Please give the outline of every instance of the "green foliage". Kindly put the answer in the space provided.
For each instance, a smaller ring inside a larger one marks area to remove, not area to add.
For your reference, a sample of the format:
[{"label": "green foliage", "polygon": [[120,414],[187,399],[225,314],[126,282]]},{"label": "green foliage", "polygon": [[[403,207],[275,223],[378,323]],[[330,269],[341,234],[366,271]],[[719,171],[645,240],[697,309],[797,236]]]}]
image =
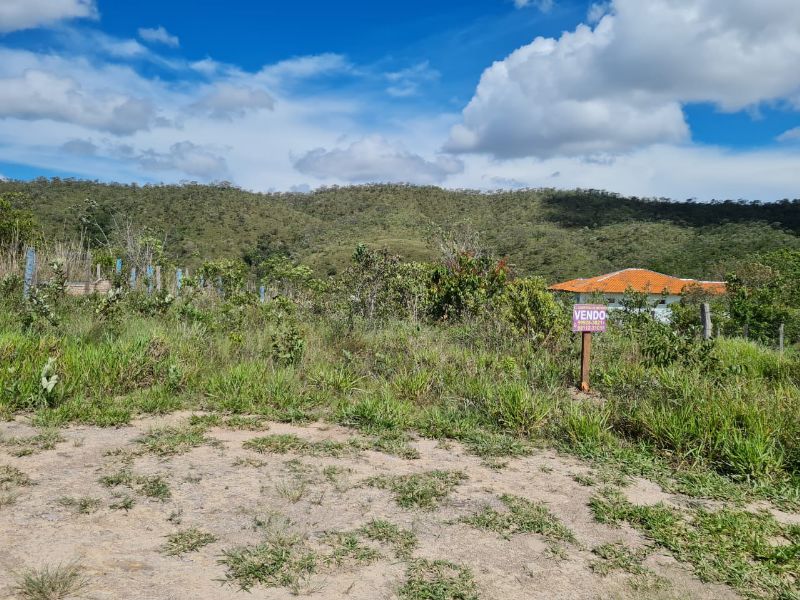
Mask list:
[{"label": "green foliage", "polygon": [[505,260],[494,261],[489,256],[463,251],[445,260],[432,274],[431,311],[433,318],[443,320],[457,320],[466,315],[476,315],[481,313],[492,299],[502,294],[507,279],[511,271]]},{"label": "green foliage", "polygon": [[15,207],[28,201],[21,192],[4,192],[0,187],[0,247],[8,247],[12,245],[18,249],[27,242],[31,241],[36,230],[36,225],[32,213],[26,210],[22,210]]},{"label": "green foliage", "polygon": [[694,511],[683,511],[660,504],[653,506],[638,506],[629,502],[618,492],[607,490],[591,500],[591,507],[597,520],[604,523],[615,524],[626,521],[663,547],[673,552],[677,559],[691,563],[701,580],[727,583],[751,598],[793,598],[798,592],[795,575],[800,567],[800,539],[796,526],[782,525],[766,512],[756,513],[744,510],[725,508],[712,511],[701,508]]},{"label": "green foliage", "polygon": [[399,591],[399,597],[405,600],[478,600],[479,594],[471,572],[468,568],[445,561],[438,560],[434,561],[421,559],[412,562],[408,568],[405,582]]},{"label": "green foliage", "polygon": [[165,554],[172,556],[176,556],[191,552],[196,552],[201,548],[218,540],[214,535],[195,528],[191,528],[184,530],[178,531],[167,536],[167,540],[162,549]]},{"label": "green foliage", "polygon": [[506,537],[514,534],[531,533],[537,533],[552,541],[559,541],[576,542],[575,536],[559,519],[552,514],[546,505],[508,494],[504,494],[500,499],[508,511],[502,513],[488,507],[473,515],[462,519],[461,521],[478,528],[494,531]]},{"label": "green foliage", "polygon": [[552,339],[562,336],[567,332],[569,324],[567,310],[557,302],[552,293],[548,292],[545,280],[539,277],[530,277],[513,280],[506,285],[503,293],[499,295],[496,301],[501,318],[508,322],[514,330],[530,338],[535,342],[546,343]]},{"label": "green foliage", "polygon": [[383,476],[370,479],[367,483],[371,486],[392,491],[399,506],[406,508],[418,508],[428,510],[432,510],[456,488],[467,476],[460,472],[434,471],[404,476]]}]

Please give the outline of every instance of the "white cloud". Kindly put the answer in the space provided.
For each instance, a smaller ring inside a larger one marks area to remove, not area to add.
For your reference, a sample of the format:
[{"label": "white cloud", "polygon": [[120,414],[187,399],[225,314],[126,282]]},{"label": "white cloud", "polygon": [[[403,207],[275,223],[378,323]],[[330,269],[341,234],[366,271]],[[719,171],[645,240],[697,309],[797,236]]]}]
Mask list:
[{"label": "white cloud", "polygon": [[591,24],[595,24],[601,20],[604,16],[610,12],[611,8],[611,4],[610,0],[605,2],[593,2],[590,6],[587,12],[587,21]]},{"label": "white cloud", "polygon": [[415,65],[398,71],[386,73],[385,76],[390,84],[387,90],[388,94],[395,97],[408,97],[417,95],[420,91],[420,87],[439,79],[440,73],[436,70],[430,67],[429,61],[424,61]]},{"label": "white cloud", "polygon": [[231,120],[235,117],[243,117],[247,112],[263,109],[274,110],[275,100],[271,95],[262,89],[235,85],[226,83],[221,83],[214,86],[212,90],[206,94],[199,100],[191,105],[192,110],[206,113],[211,117],[217,119]]},{"label": "white cloud", "polygon": [[499,157],[573,155],[624,151],[654,143],[675,143],[688,139],[689,133],[681,108],[687,102],[714,102],[721,110],[736,111],[765,102],[790,98],[800,90],[800,34],[800,13],[795,0],[764,0],[756,4],[746,0],[615,0],[594,29],[583,24],[557,39],[540,37],[490,67],[483,74],[475,94],[463,114],[463,123],[454,127],[445,149],[461,152],[487,152]]},{"label": "white cloud", "polygon": [[350,71],[352,67],[343,55],[331,53],[297,57],[281,61],[275,64],[264,67],[258,75],[267,81],[279,82],[317,77],[324,75]]},{"label": "white cloud", "polygon": [[549,12],[554,6],[554,0],[514,0],[514,3],[517,8],[523,8],[531,5],[537,7],[540,11],[545,12]]},{"label": "white cloud", "polygon": [[77,18],[98,18],[98,13],[94,0],[1,0],[0,5],[0,34],[14,31],[51,25],[61,20]]},{"label": "white cloud", "polygon": [[463,168],[463,164],[460,160],[443,155],[436,157],[433,161],[429,161],[418,155],[409,152],[399,144],[392,143],[380,136],[369,136],[353,143],[346,147],[329,150],[319,148],[309,152],[295,161],[294,166],[299,172],[323,179],[334,179],[352,182],[374,182],[389,181],[425,184],[440,183],[449,175],[460,172]]},{"label": "white cloud", "polygon": [[655,145],[603,160],[588,160],[576,157],[555,157],[542,160],[527,158],[498,161],[484,155],[464,156],[464,172],[447,179],[447,186],[489,189],[500,187],[556,187],[564,189],[605,189],[626,195],[644,197],[668,197],[680,200],[695,198],[701,201],[716,199],[757,199],[768,201],[797,197],[797,174],[800,170],[800,150],[756,150],[735,152],[718,147]]},{"label": "white cloud", "polygon": [[168,151],[162,153],[151,150],[144,151],[136,158],[144,168],[157,171],[173,171],[199,177],[203,179],[211,179],[225,176],[228,172],[226,160],[211,148],[200,146],[189,141],[183,141],[171,145]]},{"label": "white cloud", "polygon": [[155,120],[155,109],[150,101],[114,92],[102,94],[87,91],[74,78],[58,76],[46,71],[29,69],[17,77],[0,78],[0,118],[13,118],[25,120],[35,120],[44,119],[67,122],[122,135],[149,128]]},{"label": "white cloud", "polygon": [[155,44],[162,44],[171,47],[179,47],[179,39],[177,36],[170,34],[163,26],[159,26],[156,28],[138,28],[138,34],[144,41]]},{"label": "white cloud", "polygon": [[784,132],[778,136],[777,136],[776,140],[780,142],[785,142],[800,141],[800,127],[795,127]]}]

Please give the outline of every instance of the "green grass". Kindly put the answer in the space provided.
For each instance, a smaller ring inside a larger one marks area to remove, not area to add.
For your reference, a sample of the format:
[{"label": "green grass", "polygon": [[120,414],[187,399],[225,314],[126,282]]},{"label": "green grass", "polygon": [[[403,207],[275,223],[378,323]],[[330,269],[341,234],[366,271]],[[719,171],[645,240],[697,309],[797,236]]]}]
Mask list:
[{"label": "green grass", "polygon": [[319,558],[317,553],[307,547],[305,541],[297,535],[273,534],[267,540],[255,546],[238,547],[225,550],[218,562],[226,568],[225,581],[229,584],[248,592],[257,584],[268,588],[285,587],[297,593],[306,585],[313,574],[317,571]]},{"label": "green grass", "polygon": [[411,531],[403,529],[389,521],[376,519],[371,521],[360,529],[359,533],[368,539],[374,541],[391,546],[397,558],[407,560],[418,545],[418,541],[416,535]]},{"label": "green grass", "polygon": [[590,506],[598,522],[615,525],[626,521],[659,545],[671,551],[677,559],[692,564],[697,575],[703,580],[729,584],[749,598],[792,598],[800,594],[800,586],[795,576],[800,570],[800,526],[782,525],[766,512],[756,513],[738,509],[724,508],[712,511],[701,508],[684,511],[661,504],[650,506],[632,505],[615,489],[607,489],[592,499]]},{"label": "green grass", "polygon": [[432,561],[420,559],[412,562],[409,566],[406,573],[406,580],[399,590],[399,597],[405,600],[478,600],[479,594],[472,573],[468,568],[445,561],[439,560]]},{"label": "green grass", "polygon": [[323,540],[332,550],[329,554],[324,557],[324,562],[329,565],[333,565],[340,567],[346,563],[353,563],[359,565],[368,565],[382,558],[381,553],[375,549],[362,543],[360,536],[356,533],[331,532],[325,535]]},{"label": "green grass", "polygon": [[89,581],[83,572],[83,567],[76,563],[59,564],[53,567],[47,566],[37,569],[24,570],[16,575],[12,591],[20,598],[26,600],[60,600],[76,596],[88,587]]},{"label": "green grass", "polygon": [[218,540],[214,535],[196,528],[190,528],[167,535],[167,540],[162,547],[162,551],[166,554],[172,556],[178,556],[186,553],[199,551],[197,550]]},{"label": "green grass", "polygon": [[37,435],[21,438],[10,438],[4,439],[0,436],[0,443],[8,448],[9,453],[13,456],[18,457],[33,455],[45,451],[55,449],[58,443],[64,441],[63,437],[57,429],[42,429]]},{"label": "green grass", "polygon": [[506,494],[499,497],[507,510],[503,512],[499,512],[487,506],[480,512],[468,517],[462,518],[461,521],[478,528],[493,531],[505,537],[516,534],[531,533],[537,533],[552,541],[564,541],[573,543],[577,541],[574,535],[558,518],[553,515],[545,504],[530,501],[520,497]]},{"label": "green grass", "polygon": [[319,442],[314,442],[303,439],[293,434],[277,434],[250,439],[243,443],[243,448],[262,453],[283,454],[292,453],[304,455],[340,457],[354,454],[354,449],[347,443],[327,440]]},{"label": "green grass", "polygon": [[391,491],[398,505],[404,508],[415,508],[427,510],[433,510],[463,481],[468,478],[465,474],[455,471],[440,471],[436,470],[422,473],[402,476],[379,476],[367,480],[367,485]]},{"label": "green grass", "polygon": [[164,478],[159,475],[139,477],[137,491],[141,494],[149,498],[159,500],[164,502],[171,498],[171,491],[168,484]]},{"label": "green grass", "polygon": [[0,491],[7,491],[17,487],[26,487],[32,485],[32,482],[28,475],[16,468],[8,465],[0,465]]},{"label": "green grass", "polygon": [[648,548],[631,549],[622,542],[618,541],[601,545],[592,549],[592,553],[598,556],[599,560],[592,562],[590,566],[593,571],[602,575],[606,575],[614,571],[620,570],[631,574],[640,575],[646,573],[647,569],[641,564],[648,557]]},{"label": "green grass", "polygon": [[187,453],[193,448],[212,442],[205,435],[205,427],[194,425],[184,425],[182,426],[168,426],[152,428],[137,440],[147,451],[162,457],[172,456]]},{"label": "green grass", "polygon": [[95,498],[86,496],[77,498],[69,497],[63,497],[58,500],[60,505],[70,508],[79,514],[87,515],[95,512],[100,506],[102,502],[99,498]]}]

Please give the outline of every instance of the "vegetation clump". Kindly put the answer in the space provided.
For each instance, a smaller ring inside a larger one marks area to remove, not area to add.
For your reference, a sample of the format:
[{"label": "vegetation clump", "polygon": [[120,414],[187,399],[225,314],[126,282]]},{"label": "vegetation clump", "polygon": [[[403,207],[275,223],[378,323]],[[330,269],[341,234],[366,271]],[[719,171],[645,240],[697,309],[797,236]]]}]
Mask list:
[{"label": "vegetation clump", "polygon": [[171,556],[177,556],[185,553],[198,551],[199,549],[216,541],[218,539],[214,535],[196,528],[190,528],[184,530],[178,531],[167,536],[167,540],[162,548],[164,553]]},{"label": "vegetation clump", "polygon": [[369,479],[366,483],[371,486],[392,491],[398,505],[404,508],[417,508],[427,510],[433,510],[463,481],[467,479],[466,474],[455,471],[435,471],[402,476],[380,476]]},{"label": "vegetation clump", "polygon": [[426,560],[420,559],[412,562],[407,569],[406,580],[398,592],[401,599],[408,600],[478,600],[479,594],[471,571],[466,567],[440,560]]},{"label": "vegetation clump", "polygon": [[506,537],[514,534],[529,533],[536,533],[554,541],[565,541],[575,543],[576,539],[573,533],[556,517],[552,514],[545,504],[535,502],[516,496],[505,494],[499,498],[508,510],[502,513],[488,507],[469,517],[462,518],[462,522],[466,523],[478,528],[494,531]]}]

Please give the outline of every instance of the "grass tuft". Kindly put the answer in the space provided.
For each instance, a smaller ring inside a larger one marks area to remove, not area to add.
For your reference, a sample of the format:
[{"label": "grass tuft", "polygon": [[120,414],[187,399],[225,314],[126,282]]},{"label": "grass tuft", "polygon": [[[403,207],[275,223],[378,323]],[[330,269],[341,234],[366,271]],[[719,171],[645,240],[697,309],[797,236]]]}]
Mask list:
[{"label": "grass tuft", "polygon": [[226,568],[226,582],[248,592],[257,584],[267,587],[286,587],[297,593],[306,584],[317,569],[318,555],[307,547],[303,539],[295,535],[274,534],[262,543],[256,546],[239,547],[225,550],[222,557],[218,562]]},{"label": "grass tuft", "polygon": [[403,529],[396,525],[386,520],[373,520],[360,529],[359,533],[368,539],[392,546],[392,547],[397,558],[407,560],[418,544],[418,540],[413,532]]},{"label": "grass tuft", "polygon": [[177,556],[185,553],[198,551],[199,549],[216,541],[218,539],[214,535],[196,528],[192,528],[176,532],[167,536],[167,540],[161,550],[166,554],[172,556]]},{"label": "grass tuft", "polygon": [[437,470],[423,473],[401,476],[381,476],[372,478],[366,481],[368,485],[382,489],[388,489],[394,493],[397,504],[404,508],[418,508],[428,510],[435,509],[441,501],[447,497],[461,482],[468,478],[464,473],[456,471],[441,471]]},{"label": "grass tuft", "polygon": [[481,512],[460,520],[477,528],[494,531],[505,537],[515,534],[530,533],[537,533],[552,541],[563,541],[575,543],[576,539],[573,533],[556,517],[549,510],[545,504],[530,501],[524,498],[506,494],[500,497],[501,502],[509,509],[505,512],[499,512],[487,506]]},{"label": "grass tuft", "polygon": [[78,594],[88,586],[88,579],[84,576],[82,567],[74,562],[53,567],[46,566],[40,569],[32,569],[21,572],[16,577],[16,582],[12,589],[18,597],[27,600],[61,600]]},{"label": "grass tuft", "polygon": [[405,600],[478,600],[479,596],[472,573],[468,568],[445,561],[416,560],[411,563],[407,570],[405,582],[399,591],[399,597]]}]

